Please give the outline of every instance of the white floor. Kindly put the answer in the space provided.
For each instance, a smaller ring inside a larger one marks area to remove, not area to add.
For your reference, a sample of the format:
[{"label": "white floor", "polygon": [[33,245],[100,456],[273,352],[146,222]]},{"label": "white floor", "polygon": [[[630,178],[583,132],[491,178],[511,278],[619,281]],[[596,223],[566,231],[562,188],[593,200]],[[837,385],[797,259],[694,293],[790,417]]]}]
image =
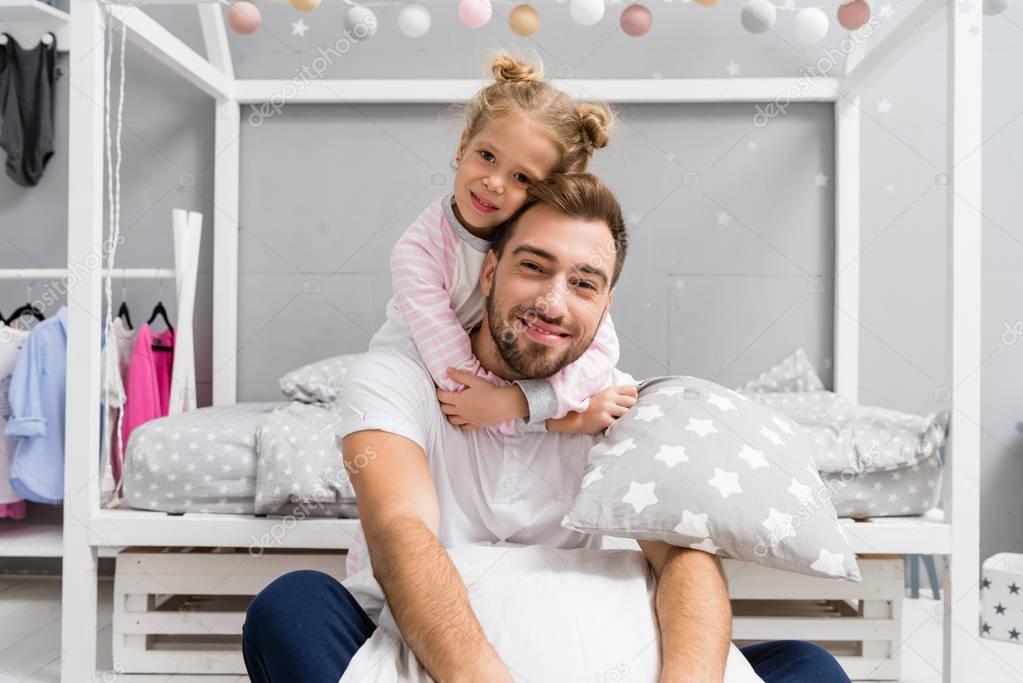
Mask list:
[{"label": "white floor", "polygon": [[[55,578],[18,578],[2,577],[0,581],[0,683],[59,683],[60,658],[59,643],[60,637],[59,580]],[[941,610],[938,601],[922,599],[905,601],[902,650],[904,683],[941,683]],[[982,639],[983,656],[977,661],[974,680],[989,683],[1023,682],[1023,645]],[[100,610],[98,664],[103,669],[111,668],[110,627],[112,608],[112,580],[100,581]]]}]

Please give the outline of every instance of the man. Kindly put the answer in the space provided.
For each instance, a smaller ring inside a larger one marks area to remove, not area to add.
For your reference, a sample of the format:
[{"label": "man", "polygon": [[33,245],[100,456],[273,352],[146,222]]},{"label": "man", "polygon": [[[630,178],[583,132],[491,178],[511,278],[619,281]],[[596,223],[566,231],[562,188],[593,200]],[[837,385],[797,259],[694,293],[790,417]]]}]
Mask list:
[{"label": "man", "polygon": [[[370,351],[348,372],[341,398],[347,413],[340,426],[345,464],[356,492],[366,547],[356,546],[349,568],[357,572],[342,584],[319,572],[294,572],[278,579],[255,598],[248,611],[242,639],[246,663],[252,681],[335,683],[374,628],[384,594],[404,638],[420,662],[437,681],[505,683],[513,679],[482,632],[468,601],[466,590],[445,549],[481,541],[572,547],[600,547],[602,538],[565,529],[559,525],[580,487],[587,452],[602,436],[525,430],[508,437],[493,429],[464,430],[449,421],[437,399],[432,380],[411,342]],[[607,186],[590,174],[577,174],[533,188],[537,200],[500,234],[488,250],[479,281],[485,301],[482,324],[470,333],[474,353],[484,368],[507,381],[552,375],[585,352],[610,306],[628,244],[620,207]],[[701,551],[642,541],[640,545],[658,580],[655,600],[662,653],[662,683],[722,680],[731,634],[730,601],[718,558]],[[810,643],[780,641],[742,650],[764,680],[848,681],[833,657]],[[533,320],[559,335],[528,333]],[[624,413],[633,400],[613,408],[614,417]],[[371,572],[375,582],[359,581]]]}]

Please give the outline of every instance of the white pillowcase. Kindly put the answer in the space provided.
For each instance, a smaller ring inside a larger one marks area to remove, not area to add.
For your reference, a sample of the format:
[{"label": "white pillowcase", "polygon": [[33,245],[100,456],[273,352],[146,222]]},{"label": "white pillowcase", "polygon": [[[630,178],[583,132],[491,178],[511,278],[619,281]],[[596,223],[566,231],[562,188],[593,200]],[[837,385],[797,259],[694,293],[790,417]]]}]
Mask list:
[{"label": "white pillowcase", "polygon": [[[516,680],[534,683],[560,683],[564,681],[625,680],[635,683],[658,683],[661,663],[659,635],[654,608],[656,580],[643,553],[635,550],[567,549],[501,543],[495,545],[473,544],[448,551],[467,588],[471,606],[486,635]],[[403,639],[387,605],[380,614],[379,627],[357,653],[339,682],[372,681],[376,683],[425,683],[433,680]],[[741,651],[731,644],[726,667],[725,683],[761,683]]]}]

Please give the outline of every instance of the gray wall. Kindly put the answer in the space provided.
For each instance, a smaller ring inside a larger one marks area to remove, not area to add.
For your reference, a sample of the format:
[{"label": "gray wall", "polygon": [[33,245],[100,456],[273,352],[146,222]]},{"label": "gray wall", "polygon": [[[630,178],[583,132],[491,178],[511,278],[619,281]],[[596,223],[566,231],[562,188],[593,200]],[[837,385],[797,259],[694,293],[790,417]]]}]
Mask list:
[{"label": "gray wall", "polygon": [[[804,104],[759,129],[748,105],[629,106],[621,108],[622,126],[592,167],[616,189],[628,215],[633,244],[613,311],[622,341],[623,368],[639,376],[672,372],[706,376],[728,385],[738,384],[802,345],[830,384],[833,313],[834,141],[831,105]],[[381,321],[390,290],[387,255],[396,238],[426,204],[449,187],[457,123],[443,106],[305,105],[253,125],[244,110],[242,140],[239,399],[274,399],[278,375],[307,361],[362,349]],[[339,38],[343,3],[326,3],[312,15],[299,15],[286,4],[263,5],[264,29],[251,37],[230,36],[238,77],[290,78],[306,66],[329,78],[408,77],[482,77],[491,47],[536,50],[552,75],[579,77],[727,77],[726,64],[736,62],[743,76],[796,75],[839,41],[836,30],[824,46],[801,47],[791,33],[791,16],[782,12],[777,31],[754,38],[738,27],[738,2],[710,10],[683,3],[654,4],[656,26],[645,39],[631,39],[616,30],[613,5],[601,25],[588,29],[572,26],[563,4],[542,8],[544,25],[533,40],[514,37],[499,20],[476,32],[460,26],[452,13],[433,8],[433,29],[420,41],[399,37],[391,8],[379,8],[380,34],[332,58],[316,60]],[[945,172],[944,35],[939,31],[863,92],[862,402],[922,413],[942,409],[939,389],[953,383],[945,374],[945,188],[935,178]],[[1002,333],[1021,319],[1023,233],[1011,212],[1023,174],[1021,159],[1023,95],[1009,84],[1020,82],[1023,9],[1015,7],[1005,16],[985,19],[984,240],[982,554],[1023,548],[1021,512],[1013,494],[1023,482],[1020,385],[1023,346]],[[212,107],[207,98],[129,46],[122,225],[128,237],[118,262],[127,266],[171,266],[170,208],[184,207],[212,216]],[[65,250],[67,79],[58,84],[58,152],[40,186],[28,191],[0,178],[0,267],[60,265]],[[201,403],[210,401],[211,239],[207,232],[202,258],[196,328]],[[148,11],[201,53],[201,34],[192,8],[161,8]],[[126,293],[136,319],[145,318],[161,292],[155,284],[132,283]],[[0,283],[0,310],[6,312],[26,298],[25,283]],[[908,13],[910,1],[896,2],[882,33]],[[291,23],[301,16],[310,27],[304,38],[291,35]],[[818,172],[830,177],[823,188],[814,183]],[[171,286],[162,296],[174,309]]]}]

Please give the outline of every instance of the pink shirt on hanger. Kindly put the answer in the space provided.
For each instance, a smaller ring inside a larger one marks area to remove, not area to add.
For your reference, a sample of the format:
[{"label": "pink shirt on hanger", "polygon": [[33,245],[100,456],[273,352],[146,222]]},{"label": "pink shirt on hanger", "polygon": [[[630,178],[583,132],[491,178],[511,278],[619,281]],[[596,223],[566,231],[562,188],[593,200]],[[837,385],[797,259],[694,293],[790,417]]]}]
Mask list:
[{"label": "pink shirt on hanger", "polygon": [[129,437],[135,427],[150,420],[167,415],[169,403],[169,395],[173,362],[173,351],[157,350],[152,349],[154,344],[174,348],[174,330],[169,330],[155,335],[147,322],[139,328],[128,369],[125,389],[126,393],[126,402],[124,407],[122,453],[126,454]]}]

